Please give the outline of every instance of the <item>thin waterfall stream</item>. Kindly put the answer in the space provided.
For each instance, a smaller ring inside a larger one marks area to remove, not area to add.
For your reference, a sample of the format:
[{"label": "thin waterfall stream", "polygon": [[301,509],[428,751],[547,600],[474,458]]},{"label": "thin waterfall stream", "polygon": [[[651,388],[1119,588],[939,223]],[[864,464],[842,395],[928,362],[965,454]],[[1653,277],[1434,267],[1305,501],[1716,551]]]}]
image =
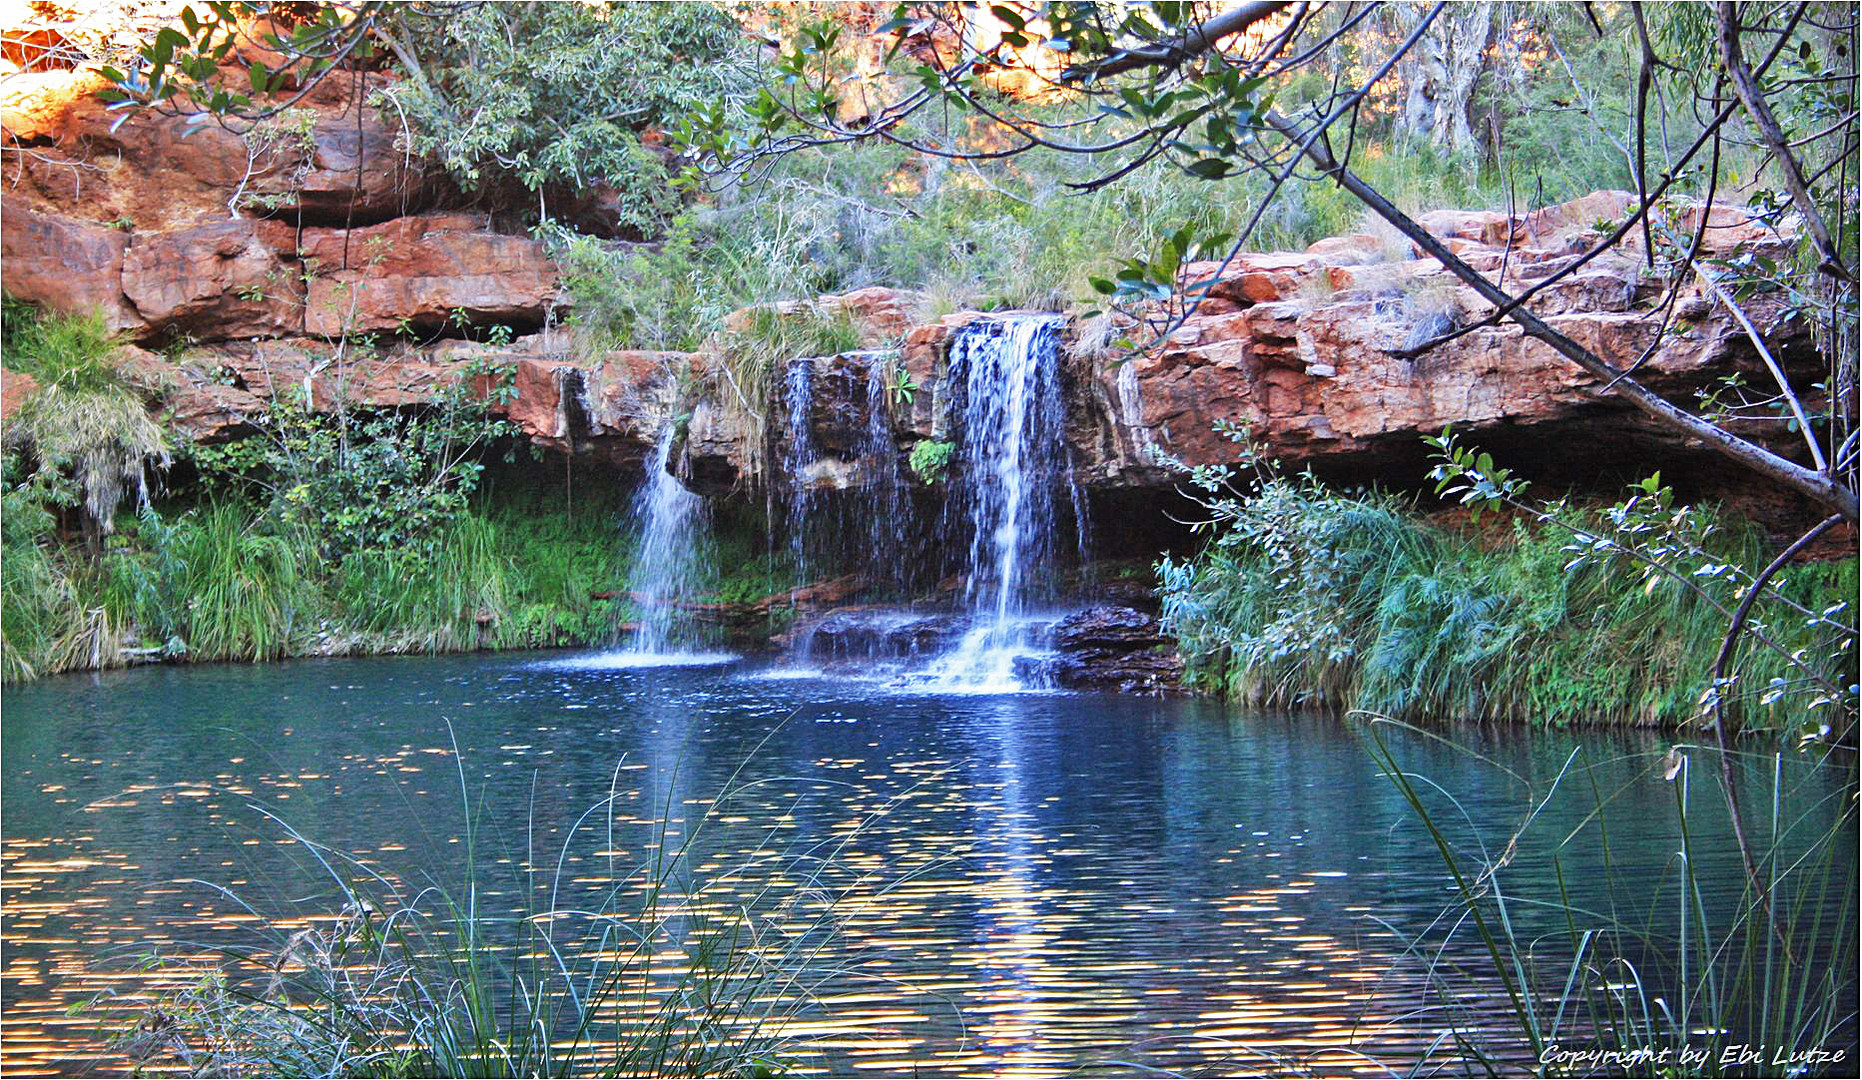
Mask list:
[{"label": "thin waterfall stream", "polygon": [[680,603],[695,595],[706,573],[706,521],[704,500],[678,480],[669,469],[675,429],[669,422],[661,430],[645,475],[630,507],[632,519],[640,523],[640,540],[628,578],[630,594],[638,611],[638,628],[630,644],[614,657],[617,666],[645,666],[724,662],[734,658],[733,654],[698,651],[699,635]]},{"label": "thin waterfall stream", "polygon": [[814,497],[812,469],[819,457],[810,422],[815,390],[815,360],[808,356],[789,361],[783,376],[783,401],[786,417],[787,434],[782,446],[779,461],[788,487],[784,519],[793,570],[793,586],[798,590],[811,583],[807,537]]}]

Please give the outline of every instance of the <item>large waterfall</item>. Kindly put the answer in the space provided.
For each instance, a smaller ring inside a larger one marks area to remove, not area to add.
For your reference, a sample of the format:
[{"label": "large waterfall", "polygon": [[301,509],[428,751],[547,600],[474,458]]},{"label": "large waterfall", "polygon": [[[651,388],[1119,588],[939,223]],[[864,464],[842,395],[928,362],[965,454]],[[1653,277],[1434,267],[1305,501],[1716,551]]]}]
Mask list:
[{"label": "large waterfall", "polygon": [[[962,396],[953,400],[953,420],[962,449],[949,510],[970,533],[964,600],[973,621],[959,643],[926,671],[932,685],[945,689],[991,692],[1021,688],[1016,662],[1039,653],[1040,606],[1053,599],[1058,507],[1062,487],[1072,488],[1059,375],[1060,316],[1014,315],[972,323],[954,336],[949,353],[949,383]],[[1078,500],[1069,500],[1078,518]]]}]

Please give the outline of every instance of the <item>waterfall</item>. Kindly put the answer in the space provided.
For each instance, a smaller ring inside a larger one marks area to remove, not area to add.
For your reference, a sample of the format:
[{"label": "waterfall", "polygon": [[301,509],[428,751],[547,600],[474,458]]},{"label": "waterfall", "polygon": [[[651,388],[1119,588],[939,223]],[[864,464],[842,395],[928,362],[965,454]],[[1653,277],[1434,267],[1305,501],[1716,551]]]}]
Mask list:
[{"label": "waterfall", "polygon": [[869,577],[896,594],[906,594],[913,588],[916,553],[906,541],[912,526],[909,490],[901,464],[890,405],[889,365],[876,355],[868,366],[866,382],[866,415],[857,458],[864,463],[863,496],[859,506]]},{"label": "waterfall", "polygon": [[[949,360],[954,415],[961,450],[951,509],[970,531],[964,601],[973,621],[960,643],[927,671],[932,683],[943,688],[987,692],[1022,688],[1015,662],[1040,652],[1034,609],[1053,596],[1051,573],[1056,546],[1058,488],[1073,488],[1070,461],[1064,438],[1065,417],[1059,382],[1060,316],[1016,315],[969,324],[952,339]],[[1081,505],[1076,492],[1072,503],[1077,517]]]},{"label": "waterfall", "polygon": [[679,608],[679,602],[694,596],[705,571],[706,525],[704,500],[684,486],[670,471],[670,456],[674,439],[674,425],[669,421],[661,431],[643,481],[632,502],[632,518],[641,523],[640,543],[628,578],[629,588],[639,612],[639,629],[624,655],[637,665],[717,662],[731,657],[725,654],[691,652],[698,635]]},{"label": "waterfall", "polygon": [[790,361],[784,373],[783,396],[787,427],[786,438],[780,452],[779,464],[788,489],[785,522],[794,575],[793,582],[798,589],[810,583],[806,536],[813,502],[813,485],[810,470],[819,455],[812,435],[811,416],[815,385],[815,364],[813,358],[798,358]]}]

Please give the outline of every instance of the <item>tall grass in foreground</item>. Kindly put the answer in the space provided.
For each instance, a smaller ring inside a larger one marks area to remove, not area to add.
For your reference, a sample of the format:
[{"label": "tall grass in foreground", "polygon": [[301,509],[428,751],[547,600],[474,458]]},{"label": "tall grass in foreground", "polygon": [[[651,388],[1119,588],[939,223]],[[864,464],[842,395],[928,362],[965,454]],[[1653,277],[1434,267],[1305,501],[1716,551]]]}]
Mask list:
[{"label": "tall grass in foreground", "polygon": [[[1440,1018],[1439,1044],[1452,1048],[1461,1065],[1492,1075],[1848,1075],[1854,1070],[1858,1027],[1856,804],[1853,772],[1821,803],[1791,817],[1784,791],[1807,769],[1839,767],[1769,753],[1725,758],[1710,748],[1677,746],[1665,758],[1652,753],[1634,784],[1671,785],[1680,845],[1652,887],[1646,874],[1610,863],[1611,839],[1628,785],[1605,791],[1591,773],[1591,751],[1577,747],[1544,790],[1512,773],[1528,794],[1526,817],[1503,846],[1483,844],[1476,824],[1452,793],[1404,767],[1381,733],[1392,721],[1372,716],[1362,730],[1363,742],[1441,855],[1453,899],[1429,931],[1408,941],[1408,953],[1430,987],[1416,1015]],[[1609,888],[1607,911],[1578,908],[1570,900],[1562,852],[1581,844],[1603,851]],[[1719,827],[1740,776],[1755,773],[1769,782],[1752,786],[1762,805],[1744,808],[1751,851],[1734,856],[1735,839]],[[1554,800],[1574,800],[1583,818],[1567,836],[1543,836]],[[1556,890],[1521,891],[1526,864],[1548,860]],[[1500,1028],[1469,1004],[1491,1004],[1497,996],[1505,1002]],[[1636,883],[1636,898],[1616,902],[1618,873]],[[1843,1057],[1791,1058],[1818,1051]]]},{"label": "tall grass in foreground", "polygon": [[[828,962],[840,901],[867,882],[865,872],[838,867],[836,857],[858,832],[784,849],[769,841],[721,866],[705,854],[701,840],[745,786],[735,773],[698,819],[671,829],[671,792],[654,822],[642,827],[614,790],[575,819],[557,851],[530,848],[508,882],[487,881],[494,859],[480,845],[487,808],[473,805],[459,764],[466,823],[462,882],[407,884],[302,835],[270,811],[254,807],[288,835],[342,900],[340,914],[301,926],[271,921],[229,889],[217,890],[261,923],[263,944],[251,949],[211,948],[208,961],[152,961],[158,975],[183,985],[154,1004],[97,1002],[92,1010],[131,1021],[117,1048],[140,1066],[181,1067],[194,1076],[512,1077],[776,1075],[820,1052],[787,1028],[816,1008],[815,991],[825,978],[859,977]],[[631,866],[616,852],[618,834],[645,827],[649,856]],[[514,894],[527,898],[523,912],[493,906]]]}]

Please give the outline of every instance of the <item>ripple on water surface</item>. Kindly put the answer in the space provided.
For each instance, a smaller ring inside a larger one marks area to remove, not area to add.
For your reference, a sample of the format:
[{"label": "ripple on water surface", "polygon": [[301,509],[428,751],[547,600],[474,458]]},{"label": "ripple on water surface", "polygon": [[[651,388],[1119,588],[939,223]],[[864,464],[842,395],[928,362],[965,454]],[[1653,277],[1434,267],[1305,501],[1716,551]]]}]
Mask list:
[{"label": "ripple on water surface", "polygon": [[[1176,1070],[1253,1071],[1275,1055],[1324,1073],[1379,1072],[1378,1059],[1406,1065],[1435,1042],[1445,1022],[1419,1009],[1426,975],[1392,932],[1439,935],[1448,886],[1434,849],[1346,725],[1322,719],[1249,716],[1206,701],[1091,695],[934,696],[827,678],[757,679],[732,666],[627,667],[584,655],[546,658],[461,657],[306,661],[255,667],[163,668],[55,679],[8,690],[4,734],[5,1074],[122,1070],[73,1003],[160,989],[138,957],[253,945],[258,913],[285,930],[330,916],[342,903],[305,847],[255,807],[399,883],[459,886],[467,821],[459,775],[488,811],[476,817],[486,910],[592,906],[621,872],[691,839],[695,911],[723,912],[779,894],[770,925],[807,925],[830,895],[832,931],[814,957],[818,1005],[784,1030],[821,1050],[821,1070],[881,1074],[1054,1073],[1117,1060]],[[1596,787],[1620,793],[1610,868],[1594,864],[1583,801],[1549,803],[1507,870],[1514,895],[1559,887],[1540,855],[1570,833],[1563,881],[1578,905],[1607,903],[1611,882],[1644,907],[1675,851],[1673,787],[1640,776],[1667,746],[1593,735]],[[1434,742],[1390,735],[1404,765],[1452,790],[1476,828],[1456,840],[1497,852],[1530,804],[1509,774]],[[1458,733],[1516,776],[1556,776],[1573,745],[1564,735]],[[1807,827],[1820,827],[1845,780],[1810,776],[1798,792]],[[1466,981],[1461,1022],[1497,1025],[1500,989]],[[1737,857],[1704,868],[1739,880]],[[578,818],[610,796],[613,814]],[[1458,937],[1446,958],[1475,960]]]},{"label": "ripple on water surface", "polygon": [[572,655],[533,662],[537,668],[548,670],[625,670],[647,668],[709,667],[730,664],[740,659],[738,654],[723,652],[652,652],[606,651],[598,653]]}]

